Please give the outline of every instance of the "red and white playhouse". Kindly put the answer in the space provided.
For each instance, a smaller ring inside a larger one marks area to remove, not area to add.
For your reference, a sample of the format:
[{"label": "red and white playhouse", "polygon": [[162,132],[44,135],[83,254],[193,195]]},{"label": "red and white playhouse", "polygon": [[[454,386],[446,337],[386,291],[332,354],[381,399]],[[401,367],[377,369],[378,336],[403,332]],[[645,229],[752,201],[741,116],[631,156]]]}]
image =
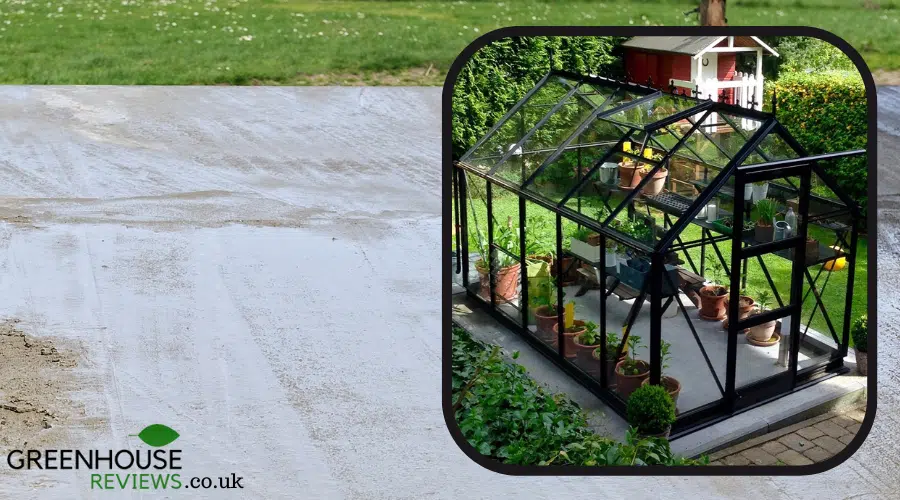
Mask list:
[{"label": "red and white playhouse", "polygon": [[[642,36],[633,38],[623,44],[625,51],[625,70],[629,80],[638,83],[652,82],[652,86],[666,90],[673,86],[686,92],[696,92],[698,97],[711,99],[758,110],[762,108],[763,91],[762,59],[764,54],[778,57],[778,53],[758,38],[753,36],[710,36],[704,37]],[[755,74],[735,72],[738,53],[755,53]]]}]

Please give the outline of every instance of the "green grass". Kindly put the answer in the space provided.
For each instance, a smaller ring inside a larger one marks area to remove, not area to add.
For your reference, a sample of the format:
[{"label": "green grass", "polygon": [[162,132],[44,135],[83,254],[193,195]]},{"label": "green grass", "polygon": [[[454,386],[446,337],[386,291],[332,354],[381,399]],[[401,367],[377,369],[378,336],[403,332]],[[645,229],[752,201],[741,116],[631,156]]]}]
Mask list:
[{"label": "green grass", "polygon": [[[841,332],[848,274],[846,269],[833,273],[822,295],[825,306],[837,332]],[[857,249],[856,275],[854,283],[852,319],[865,313],[867,301],[867,259],[868,239],[860,236]],[[791,262],[776,255],[766,255],[763,259],[780,295],[786,303],[789,299]],[[497,197],[498,187],[494,191],[493,210],[497,221],[505,222],[511,216],[516,226],[518,222],[518,201],[516,197],[508,195]],[[752,259],[748,265],[747,288],[754,297],[756,290],[772,290],[756,260]],[[555,228],[555,215],[539,206],[528,202],[526,206],[526,216],[544,218]],[[483,235],[486,235],[486,207],[476,194],[473,201],[477,218]],[[810,225],[812,235],[830,246],[834,241],[834,233]],[[811,327],[828,336],[828,327],[820,309],[813,318]],[[811,293],[803,304],[803,324],[807,323],[815,303],[815,298]],[[683,242],[700,238],[700,226],[690,225],[682,235]],[[583,203],[583,213],[590,214],[599,206],[599,200],[584,198]],[[730,244],[718,245],[726,262],[730,267]],[[563,218],[564,234],[578,226],[573,222]],[[699,268],[700,248],[690,250],[691,257]],[[470,227],[470,251],[477,251],[476,240],[473,231]],[[715,255],[711,247],[707,245],[706,266]],[[478,181],[470,180],[470,186],[483,193],[483,180],[481,189],[477,187]],[[817,283],[820,288],[823,283],[827,272],[823,272]],[[810,267],[813,278],[821,266]],[[680,254],[686,268],[691,269],[684,256]],[[654,213],[656,220],[662,220],[660,214]],[[713,277],[707,267],[706,278]],[[470,211],[469,221],[473,220],[470,207],[466,207]],[[777,306],[773,297],[771,307]],[[568,236],[564,236],[564,242],[568,244]]]},{"label": "green grass", "polygon": [[[441,83],[446,69],[464,47],[483,33],[507,25],[696,25],[696,17],[682,14],[696,6],[696,0],[610,2],[476,1],[472,2],[424,1],[181,0],[61,0],[50,1],[0,0],[0,83],[61,84],[327,84],[344,82],[378,84]],[[824,28],[844,38],[860,50],[873,69],[900,69],[900,37],[894,36],[900,25],[900,0],[853,2],[846,0],[747,0],[727,4],[730,25],[806,25]]]}]

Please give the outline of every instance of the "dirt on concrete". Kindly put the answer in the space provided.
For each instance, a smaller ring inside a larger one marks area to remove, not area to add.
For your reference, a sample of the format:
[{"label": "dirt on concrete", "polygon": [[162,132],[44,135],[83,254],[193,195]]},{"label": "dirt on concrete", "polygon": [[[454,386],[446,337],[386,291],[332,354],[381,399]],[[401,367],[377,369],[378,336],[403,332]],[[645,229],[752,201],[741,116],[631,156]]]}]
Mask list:
[{"label": "dirt on concrete", "polygon": [[44,447],[65,440],[63,426],[72,415],[82,410],[68,398],[66,394],[77,386],[72,371],[78,365],[77,356],[71,348],[62,348],[53,338],[34,338],[17,328],[18,320],[0,320],[0,450]]}]

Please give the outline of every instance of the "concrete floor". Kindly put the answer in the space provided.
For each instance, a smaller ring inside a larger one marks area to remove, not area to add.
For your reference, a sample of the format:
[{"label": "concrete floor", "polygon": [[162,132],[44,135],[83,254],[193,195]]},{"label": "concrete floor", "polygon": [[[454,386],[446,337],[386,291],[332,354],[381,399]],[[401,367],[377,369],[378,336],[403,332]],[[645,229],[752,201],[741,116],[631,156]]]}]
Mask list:
[{"label": "concrete floor", "polygon": [[[190,498],[484,498],[741,498],[806,499],[845,498],[895,498],[900,464],[900,337],[896,285],[900,278],[896,235],[900,214],[881,211],[882,221],[893,229],[879,235],[879,413],[868,439],[847,462],[823,474],[801,477],[523,477],[498,475],[472,462],[458,448],[446,428],[441,402],[442,291],[440,136],[441,89],[365,88],[38,87],[0,86],[0,218],[1,315],[20,317],[31,335],[64,337],[82,346],[81,376],[97,377],[99,383],[68,395],[88,403],[87,414],[105,422],[88,434],[80,421],[68,424],[69,446],[91,447],[135,447],[133,433],[149,422],[166,423],[180,432],[185,475],[238,473],[246,478],[240,492],[186,492]],[[83,471],[12,471],[0,467],[0,496],[7,498],[134,498],[138,494],[90,491]],[[881,166],[895,170],[900,151],[898,105],[881,136]],[[879,188],[900,193],[900,176]]]},{"label": "concrete floor", "polygon": [[[722,395],[684,316],[680,311],[677,301],[672,303],[664,314],[662,334],[663,339],[671,344],[669,366],[663,373],[680,381],[683,386],[678,401],[678,410],[684,412],[720,400]],[[751,345],[742,334],[738,338],[736,376],[736,386],[739,390],[743,387],[787,371],[787,367],[777,364],[780,345],[765,347]],[[726,378],[727,337],[721,321],[707,321],[699,318],[698,308],[682,293],[680,298],[723,389]],[[576,297],[579,286],[564,287],[566,301],[575,301],[576,319],[600,324],[600,290],[591,290],[580,297]],[[824,351],[813,348],[834,343],[817,332],[809,330],[803,339],[799,361],[801,369],[814,364],[822,359]],[[633,303],[633,299],[621,301],[614,295],[607,300],[606,331],[620,334]],[[632,328],[632,335],[640,336],[643,346],[637,349],[637,359],[649,360],[650,303],[645,301]],[[518,300],[508,304],[499,304],[499,309],[516,322],[521,324]],[[477,283],[479,279],[476,272],[470,279]],[[454,276],[454,281],[461,284],[461,276]],[[478,285],[472,284],[472,291],[477,293]],[[479,257],[474,253],[469,260],[473,261]],[[536,331],[536,326],[529,325],[530,331]],[[470,274],[474,268],[470,263]]]}]

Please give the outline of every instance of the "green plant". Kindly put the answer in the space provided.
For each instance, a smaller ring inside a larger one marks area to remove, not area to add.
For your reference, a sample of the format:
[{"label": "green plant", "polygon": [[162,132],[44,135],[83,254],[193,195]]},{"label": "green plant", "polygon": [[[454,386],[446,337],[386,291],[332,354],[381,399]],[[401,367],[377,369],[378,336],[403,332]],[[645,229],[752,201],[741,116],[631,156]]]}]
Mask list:
[{"label": "green plant", "polygon": [[851,333],[855,349],[861,352],[867,352],[867,315],[862,315],[855,320],[852,326]]},{"label": "green plant", "polygon": [[604,205],[597,210],[595,214],[595,220],[596,220],[602,223],[608,218],[611,212],[608,208]]},{"label": "green plant", "polygon": [[629,347],[627,356],[622,365],[621,370],[624,375],[637,375],[644,372],[642,364],[643,362],[637,359],[636,355],[637,348],[643,346],[641,337],[636,335],[629,335],[628,337],[627,344]]},{"label": "green plant", "polygon": [[743,223],[743,229],[746,231],[752,230],[755,228],[756,224],[754,221],[746,220]]},{"label": "green plant", "polygon": [[588,241],[591,235],[596,234],[588,228],[583,226],[580,226],[570,232],[571,237],[584,242]]},{"label": "green plant", "polygon": [[671,344],[665,340],[661,340],[660,355],[661,355],[662,371],[666,370],[669,366],[668,362],[670,361],[671,357]]},{"label": "green plant", "polygon": [[686,459],[673,454],[668,440],[662,438],[641,436],[637,429],[630,427],[626,432],[624,443],[619,443],[614,440],[594,434],[589,435],[579,441],[571,443],[566,446],[540,465],[612,466],[635,466],[658,465],[678,466],[693,465],[709,465],[709,458],[706,454],[696,459]]},{"label": "green plant", "polygon": [[[613,332],[606,332],[606,343],[607,359],[612,360],[614,359],[617,350],[619,346],[620,338],[618,335]],[[601,352],[599,346],[595,351],[599,359]]]},{"label": "green plant", "polygon": [[581,409],[564,395],[552,395],[528,376],[524,367],[505,361],[498,347],[487,345],[472,338],[465,330],[455,327],[452,331],[451,369],[451,399],[456,423],[468,443],[484,456],[506,463],[522,465],[701,465],[709,463],[706,456],[696,460],[685,459],[673,454],[667,440],[653,438],[641,438],[635,429],[628,429],[624,443],[592,433]]},{"label": "green plant", "polygon": [[769,290],[761,289],[756,294],[755,301],[759,308],[759,312],[767,311],[773,297]]},{"label": "green plant", "polygon": [[596,345],[599,341],[599,336],[598,325],[591,321],[587,321],[584,326],[585,331],[580,336],[580,340],[581,344],[587,346],[591,346]]},{"label": "green plant", "polygon": [[536,216],[532,216],[527,219],[525,228],[526,256],[546,257],[544,256],[554,257],[556,253],[555,228],[548,219]]},{"label": "green plant", "polygon": [[636,428],[639,433],[647,435],[661,434],[668,430],[675,421],[676,417],[674,402],[664,387],[658,385],[644,384],[635,390],[628,399],[627,406],[627,420],[630,425]]},{"label": "green plant", "polygon": [[[495,225],[494,230],[494,245],[506,252],[500,250],[493,252],[497,259],[496,263],[499,269],[515,265],[518,261],[514,256],[520,253],[519,233],[518,228],[513,227],[511,216],[505,225]],[[481,249],[482,260],[488,254],[487,241]]]},{"label": "green plant", "polygon": [[[867,103],[865,86],[858,72],[848,71],[789,72],[780,74],[777,80],[766,81],[764,104],[769,107],[775,92],[778,119],[810,155],[838,151],[862,149],[867,148],[868,120]],[[859,202],[865,215],[867,207],[868,192],[866,156],[841,159],[821,164],[824,169],[845,192],[848,196]],[[767,147],[788,151],[780,140]],[[813,190],[820,188],[817,176],[813,176]],[[778,152],[763,148],[765,152],[776,156]]]},{"label": "green plant", "polygon": [[730,280],[721,263],[717,260],[713,259],[709,266],[713,284],[718,286],[722,286],[726,288],[730,287]]},{"label": "green plant", "polygon": [[776,205],[774,201],[769,199],[759,200],[756,206],[757,212],[757,221],[759,225],[767,226],[771,226],[775,217]]}]

